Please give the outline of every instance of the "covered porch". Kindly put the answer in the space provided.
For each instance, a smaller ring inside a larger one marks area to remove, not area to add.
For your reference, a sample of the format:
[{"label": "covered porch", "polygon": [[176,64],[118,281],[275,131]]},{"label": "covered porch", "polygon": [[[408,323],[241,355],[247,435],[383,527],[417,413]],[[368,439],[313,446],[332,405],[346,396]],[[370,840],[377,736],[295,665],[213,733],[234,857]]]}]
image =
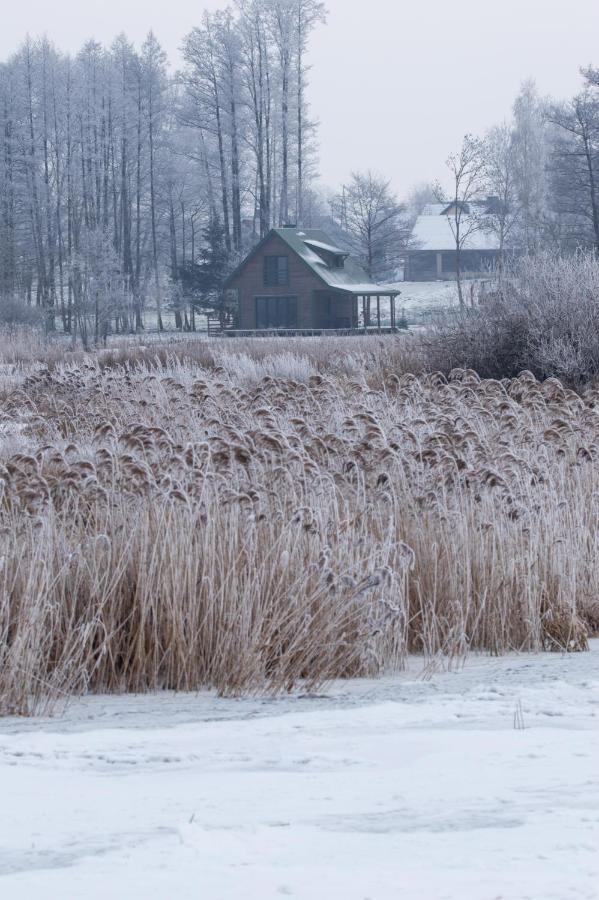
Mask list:
[{"label": "covered porch", "polygon": [[355,309],[355,323],[354,327],[365,332],[374,331],[378,333],[397,331],[397,318],[396,301],[401,291],[392,288],[375,290],[362,290],[353,294],[353,301]]},{"label": "covered porch", "polygon": [[312,319],[315,328],[325,331],[359,331],[365,333],[372,331],[380,333],[393,332],[397,329],[397,320],[396,301],[401,291],[394,288],[381,286],[360,286],[355,289],[320,291],[314,291]]},{"label": "covered porch", "polygon": [[[210,335],[226,334],[230,336],[303,336],[329,334],[340,335],[378,333],[383,334],[395,333],[398,329],[396,301],[401,292],[392,285],[359,284],[355,286],[320,288],[294,296],[252,297],[256,315],[242,316],[238,299],[238,313],[233,320],[225,326],[219,321],[210,322],[208,330]],[[263,307],[269,311],[269,315],[262,315]],[[240,319],[247,321],[246,328],[241,324]],[[249,310],[253,312],[251,301]]]}]

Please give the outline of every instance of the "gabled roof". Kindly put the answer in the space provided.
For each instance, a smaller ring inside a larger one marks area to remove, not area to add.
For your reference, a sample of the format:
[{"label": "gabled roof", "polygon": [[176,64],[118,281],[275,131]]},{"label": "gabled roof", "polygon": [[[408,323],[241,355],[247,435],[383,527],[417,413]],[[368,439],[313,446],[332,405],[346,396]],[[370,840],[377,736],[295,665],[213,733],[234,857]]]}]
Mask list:
[{"label": "gabled roof", "polygon": [[[412,233],[412,247],[410,252],[427,251],[451,251],[456,249],[456,241],[449,216],[440,214],[435,215],[422,215],[418,217]],[[463,244],[463,250],[481,250],[495,251],[499,249],[499,241],[497,236],[492,230],[481,228],[478,223],[466,237]],[[463,215],[461,225],[463,234],[467,233],[472,223],[469,215]]]},{"label": "gabled roof", "polygon": [[[409,252],[428,251],[451,251],[456,249],[456,241],[452,225],[454,218],[451,211],[457,206],[462,209],[461,224],[462,233],[467,235],[463,244],[463,250],[499,251],[499,239],[497,233],[491,226],[491,217],[497,212],[501,205],[498,197],[474,198],[468,202],[456,201],[427,204],[416,221],[412,234],[412,246]],[[514,250],[514,246],[508,246],[505,250]]]},{"label": "gabled roof", "polygon": [[[412,246],[409,252],[428,251],[455,251],[456,243],[454,231],[452,227],[453,216],[449,214],[456,204],[454,200],[450,203],[432,203],[425,206],[421,215],[417,218],[412,234]],[[464,211],[461,220],[462,234],[466,235],[463,245],[463,250],[489,251],[498,251],[500,242],[497,233],[491,226],[491,217],[499,202],[498,198],[493,197],[484,199],[476,199],[466,204],[460,203]],[[505,250],[514,250],[514,246],[506,246]]]},{"label": "gabled roof", "polygon": [[454,208],[461,209],[464,214],[470,214],[470,203],[463,201],[452,201],[444,207],[440,215],[449,215]]},{"label": "gabled roof", "polygon": [[[239,275],[250,260],[272,236],[277,236],[287,244],[325,285],[332,289],[354,294],[392,294],[396,295],[400,293],[394,285],[380,285],[372,282],[364,269],[347,252],[335,246],[325,232],[314,229],[304,229],[295,227],[274,228],[250,253],[229,277],[225,283],[225,288]],[[331,266],[317,253],[318,248],[334,255],[345,257],[344,267],[340,268]]]},{"label": "gabled roof", "polygon": [[422,211],[421,216],[427,216],[442,215],[444,210],[448,207],[446,202],[436,202],[434,203],[430,203],[425,205]]}]

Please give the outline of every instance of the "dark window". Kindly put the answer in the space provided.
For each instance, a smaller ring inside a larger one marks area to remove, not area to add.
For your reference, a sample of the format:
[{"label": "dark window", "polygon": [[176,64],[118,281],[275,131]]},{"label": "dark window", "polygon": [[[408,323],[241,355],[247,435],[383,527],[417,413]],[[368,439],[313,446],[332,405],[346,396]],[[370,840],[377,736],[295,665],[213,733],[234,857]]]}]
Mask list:
[{"label": "dark window", "polygon": [[293,329],[297,328],[297,297],[256,297],[256,329]]},{"label": "dark window", "polygon": [[276,255],[278,256],[266,256],[264,259],[264,284],[268,287],[288,286],[289,282],[289,260],[288,256]]}]

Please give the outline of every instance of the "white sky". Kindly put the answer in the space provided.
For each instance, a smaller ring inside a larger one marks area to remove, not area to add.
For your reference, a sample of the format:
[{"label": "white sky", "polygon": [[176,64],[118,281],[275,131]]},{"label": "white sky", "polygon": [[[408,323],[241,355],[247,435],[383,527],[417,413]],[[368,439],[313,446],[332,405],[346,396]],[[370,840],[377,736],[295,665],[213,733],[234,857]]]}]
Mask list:
[{"label": "white sky", "polygon": [[[521,81],[534,76],[540,92],[564,97],[576,91],[579,83],[578,67],[593,61],[599,66],[599,0],[377,0],[328,0],[329,22],[316,33],[312,45],[311,97],[314,116],[320,120],[320,169],[324,183],[335,188],[353,170],[371,168],[391,177],[399,193],[407,192],[413,184],[443,176],[446,156],[458,146],[465,131],[479,133],[507,116]],[[200,20],[202,9],[225,7],[223,0],[53,0],[1,0],[0,60],[9,55],[28,31],[33,37],[44,33],[62,49],[76,51],[89,36],[107,43],[121,30],[138,44],[152,27],[175,66],[178,62],[178,48],[185,33]]]}]

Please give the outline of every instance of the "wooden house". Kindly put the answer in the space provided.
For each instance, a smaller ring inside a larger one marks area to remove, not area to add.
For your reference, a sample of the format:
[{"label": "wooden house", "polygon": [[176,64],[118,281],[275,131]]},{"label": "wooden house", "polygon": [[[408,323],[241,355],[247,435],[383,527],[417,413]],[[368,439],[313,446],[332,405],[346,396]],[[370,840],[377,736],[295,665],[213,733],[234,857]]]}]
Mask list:
[{"label": "wooden house", "polygon": [[[272,229],[229,277],[225,285],[228,297],[237,310],[235,329],[240,332],[267,332],[318,333],[326,331],[379,330],[396,330],[395,300],[400,291],[393,287],[373,283],[364,270],[344,249],[337,247],[321,230],[306,230],[292,226]],[[381,301],[388,301],[388,315],[386,319],[381,315]]]}]

